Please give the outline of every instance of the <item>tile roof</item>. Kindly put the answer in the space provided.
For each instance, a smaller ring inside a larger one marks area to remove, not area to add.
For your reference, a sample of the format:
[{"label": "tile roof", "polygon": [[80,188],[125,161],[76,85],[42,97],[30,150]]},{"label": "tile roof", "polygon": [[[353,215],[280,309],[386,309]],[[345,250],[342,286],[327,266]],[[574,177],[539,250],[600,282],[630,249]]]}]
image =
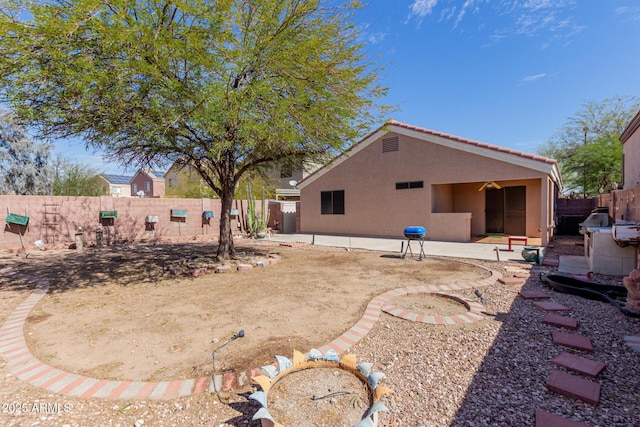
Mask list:
[{"label": "tile roof", "polygon": [[391,132],[394,130],[389,127],[403,128],[396,131],[406,130],[434,136],[466,144],[470,146],[515,156],[517,158],[536,161],[549,166],[543,167],[552,177],[559,188],[562,188],[562,181],[557,160],[542,156],[536,155],[513,149],[497,146],[429,129],[411,125],[391,119],[381,126],[371,132],[358,142],[350,146],[342,153],[297,183],[297,188],[302,188],[309,183],[321,176],[328,170],[333,168],[337,164],[335,159],[346,159],[347,153],[361,149],[368,144],[373,136],[382,131]]},{"label": "tile roof", "polygon": [[532,154],[517,150],[512,149],[489,144],[461,137],[433,130],[411,125],[393,120],[391,119],[386,122],[385,126],[392,125],[427,134],[441,137],[475,146],[492,150],[503,153],[512,154],[524,158],[542,162],[549,164],[557,164],[557,160],[541,156]]},{"label": "tile roof", "polygon": [[132,176],[128,176],[112,174],[101,174],[104,178],[112,184],[129,184],[131,180],[133,177]]}]

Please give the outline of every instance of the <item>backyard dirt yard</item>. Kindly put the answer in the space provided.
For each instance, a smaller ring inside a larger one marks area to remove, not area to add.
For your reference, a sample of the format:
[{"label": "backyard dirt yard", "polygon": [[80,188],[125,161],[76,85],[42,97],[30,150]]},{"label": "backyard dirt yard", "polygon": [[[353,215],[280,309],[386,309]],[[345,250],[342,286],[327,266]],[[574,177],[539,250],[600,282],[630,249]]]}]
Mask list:
[{"label": "backyard dirt yard", "polygon": [[[50,291],[30,313],[25,330],[29,347],[34,355],[44,362],[61,369],[95,378],[137,381],[156,381],[194,378],[213,374],[212,351],[242,329],[246,335],[215,351],[216,373],[245,370],[272,363],[274,355],[290,356],[295,349],[305,352],[328,343],[360,320],[369,301],[384,291],[406,286],[432,284],[469,283],[489,276],[488,271],[468,264],[434,259],[400,259],[397,254],[324,248],[309,246],[293,248],[265,242],[248,245],[237,245],[238,257],[229,273],[213,274],[215,248],[210,244],[139,245],[57,253],[35,252],[15,266],[17,271],[50,280]],[[278,259],[275,264],[246,271],[236,271],[236,262],[251,264],[270,256]],[[187,270],[209,266],[208,274],[198,277],[171,274],[170,269],[177,267]],[[458,306],[465,313],[464,305],[433,297],[429,302]]]},{"label": "backyard dirt yard", "polygon": [[[400,259],[401,254],[306,245],[288,247],[272,242],[237,241],[238,259],[229,264],[232,271],[215,274],[215,243],[134,244],[79,251],[34,251],[29,256],[0,253],[0,268],[9,267],[12,275],[0,275],[0,324],[35,291],[35,283],[16,276],[47,279],[51,288],[30,312],[24,330],[30,352],[49,366],[104,380],[168,381],[200,377],[274,363],[274,354],[291,357],[294,349],[304,352],[325,345],[347,331],[361,318],[369,301],[384,292],[405,286],[472,283],[489,276],[488,267],[506,277],[524,276],[520,284],[504,284],[491,280],[479,289],[468,288],[455,293],[477,302],[476,289],[484,299],[483,318],[471,323],[442,325],[406,320],[383,312],[366,336],[346,351],[385,375],[380,384],[394,391],[382,398],[389,412],[381,412],[379,427],[415,427],[536,426],[536,412],[543,411],[591,426],[629,427],[638,425],[640,370],[637,353],[625,344],[625,336],[640,336],[640,319],[627,317],[610,304],[551,291],[539,281],[539,272],[555,272],[557,267],[532,265],[524,262],[503,262],[431,257]],[[206,392],[164,400],[127,398],[113,399],[60,394],[23,381],[7,359],[0,356],[0,426],[105,426],[138,427],[161,426],[260,427],[260,420],[251,420],[260,406],[247,396],[260,388],[254,384],[214,393]],[[578,333],[590,339],[595,351],[584,356],[608,366],[596,380],[602,386],[597,406],[547,390],[545,380],[556,367],[550,360],[567,349],[553,343],[551,332],[559,329],[542,322],[543,311],[519,295],[520,290],[544,291],[556,302],[571,307],[569,315],[579,321]],[[390,301],[394,306],[425,315],[455,316],[466,310],[450,299],[424,295],[398,295]],[[581,238],[557,239],[544,255],[550,259],[584,253]],[[278,260],[272,265],[237,272],[237,263],[253,264],[267,258]],[[622,278],[594,275],[597,281],[619,285]],[[206,265],[208,272],[198,277],[177,274],[179,269],[202,272]],[[226,343],[242,329],[245,337]],[[341,405],[338,398],[325,401],[326,405]],[[215,370],[210,357],[215,349]],[[307,423],[289,427],[312,427]]]}]

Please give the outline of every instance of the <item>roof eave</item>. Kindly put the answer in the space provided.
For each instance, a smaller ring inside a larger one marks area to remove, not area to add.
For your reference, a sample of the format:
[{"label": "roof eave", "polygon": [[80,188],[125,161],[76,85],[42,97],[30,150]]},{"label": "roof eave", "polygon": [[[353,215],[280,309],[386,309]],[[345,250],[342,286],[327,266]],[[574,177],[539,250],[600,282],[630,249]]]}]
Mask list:
[{"label": "roof eave", "polygon": [[638,111],[638,112],[627,126],[619,138],[622,144],[624,144],[636,131],[640,126],[640,111]]}]

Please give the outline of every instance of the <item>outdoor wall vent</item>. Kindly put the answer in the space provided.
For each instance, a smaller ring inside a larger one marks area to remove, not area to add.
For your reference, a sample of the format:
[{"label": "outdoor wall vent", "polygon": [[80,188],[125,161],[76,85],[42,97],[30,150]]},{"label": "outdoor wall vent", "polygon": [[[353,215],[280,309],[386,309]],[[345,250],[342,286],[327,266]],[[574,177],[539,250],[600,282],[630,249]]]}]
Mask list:
[{"label": "outdoor wall vent", "polygon": [[384,153],[398,151],[399,149],[399,144],[398,137],[393,137],[391,138],[386,138],[382,140],[382,152]]}]

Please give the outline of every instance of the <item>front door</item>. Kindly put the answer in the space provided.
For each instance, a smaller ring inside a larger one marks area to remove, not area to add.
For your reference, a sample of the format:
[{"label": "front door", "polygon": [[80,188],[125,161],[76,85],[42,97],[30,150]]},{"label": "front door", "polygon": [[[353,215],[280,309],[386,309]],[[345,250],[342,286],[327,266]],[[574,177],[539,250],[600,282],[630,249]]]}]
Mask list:
[{"label": "front door", "polygon": [[486,233],[504,233],[504,189],[487,188],[485,193],[486,205],[485,213],[486,217]]},{"label": "front door", "polygon": [[506,187],[499,189],[486,188],[485,207],[486,233],[497,233],[511,235],[526,235],[526,186],[515,186],[513,187]]}]

